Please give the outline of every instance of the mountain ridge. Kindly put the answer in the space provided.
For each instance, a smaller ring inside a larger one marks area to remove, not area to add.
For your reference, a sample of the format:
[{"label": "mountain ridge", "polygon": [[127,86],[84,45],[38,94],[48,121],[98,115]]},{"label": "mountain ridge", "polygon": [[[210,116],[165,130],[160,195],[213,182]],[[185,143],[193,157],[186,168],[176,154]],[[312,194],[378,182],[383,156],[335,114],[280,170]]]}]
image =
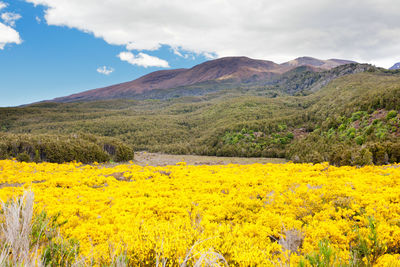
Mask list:
[{"label": "mountain ridge", "polygon": [[391,70],[396,70],[400,69],[400,62],[396,63],[390,68],[388,69]]},{"label": "mountain ridge", "polygon": [[332,59],[322,60],[311,57],[310,57],[304,56],[306,57],[300,57],[290,61],[281,64],[281,66],[290,66],[294,67],[303,66],[311,66],[319,68],[324,70],[328,70],[338,66],[346,64],[356,63],[358,62],[348,60],[338,59]]},{"label": "mountain ridge", "polygon": [[234,83],[253,82],[267,80],[278,76],[288,72],[300,66],[308,66],[313,71],[317,72],[331,69],[344,64],[354,63],[354,61],[335,59],[322,60],[310,57],[300,57],[288,62],[279,64],[266,60],[253,59],[246,57],[224,57],[218,59],[207,61],[187,69],[177,69],[156,71],[140,77],[138,79],[101,88],[93,89],[63,97],[60,97],[50,100],[54,102],[73,102],[99,100],[122,98],[131,98],[136,95],[142,94],[153,90],[168,89],[185,86],[189,86],[205,82],[214,81],[230,81]]}]

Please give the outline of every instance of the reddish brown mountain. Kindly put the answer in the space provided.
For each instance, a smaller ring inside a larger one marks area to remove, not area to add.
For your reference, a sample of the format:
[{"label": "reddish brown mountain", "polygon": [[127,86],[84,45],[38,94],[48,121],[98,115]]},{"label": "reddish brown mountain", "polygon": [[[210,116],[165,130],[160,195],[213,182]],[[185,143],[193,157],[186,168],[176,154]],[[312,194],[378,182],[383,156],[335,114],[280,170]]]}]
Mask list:
[{"label": "reddish brown mountain", "polygon": [[80,93],[54,99],[53,101],[60,102],[70,102],[120,98],[127,98],[149,91],[156,89],[167,89],[196,84],[209,81],[222,81],[243,82],[264,80],[283,73],[301,65],[308,65],[320,69],[328,69],[342,64],[346,64],[348,61],[338,62],[331,60],[324,61],[310,58],[300,58],[280,65],[271,61],[251,59],[247,57],[227,57],[209,61],[195,66],[189,69],[184,69],[164,70],[153,72],[132,81],[106,87],[87,91]]}]

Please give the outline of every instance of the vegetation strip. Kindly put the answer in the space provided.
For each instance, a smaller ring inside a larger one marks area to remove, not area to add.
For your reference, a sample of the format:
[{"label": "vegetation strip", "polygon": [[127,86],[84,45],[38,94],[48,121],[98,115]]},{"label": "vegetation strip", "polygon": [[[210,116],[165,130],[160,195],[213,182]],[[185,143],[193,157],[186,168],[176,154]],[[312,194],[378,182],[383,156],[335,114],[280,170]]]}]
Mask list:
[{"label": "vegetation strip", "polygon": [[[326,164],[274,164],[190,166],[182,162],[174,166],[157,167],[120,164],[109,168],[99,165],[39,163],[28,163],[5,160],[0,162],[0,183],[21,184],[21,187],[4,187],[0,189],[0,198],[7,203],[30,190],[34,195],[32,230],[49,224],[46,236],[40,236],[38,259],[92,262],[97,265],[112,264],[120,260],[131,266],[155,266],[164,262],[168,265],[195,264],[199,259],[237,266],[269,266],[273,265],[308,266],[396,266],[400,260],[400,169],[398,165],[355,167],[337,167]],[[9,251],[9,260],[13,260],[14,251]],[[36,246],[30,246],[30,253],[34,253]]]}]

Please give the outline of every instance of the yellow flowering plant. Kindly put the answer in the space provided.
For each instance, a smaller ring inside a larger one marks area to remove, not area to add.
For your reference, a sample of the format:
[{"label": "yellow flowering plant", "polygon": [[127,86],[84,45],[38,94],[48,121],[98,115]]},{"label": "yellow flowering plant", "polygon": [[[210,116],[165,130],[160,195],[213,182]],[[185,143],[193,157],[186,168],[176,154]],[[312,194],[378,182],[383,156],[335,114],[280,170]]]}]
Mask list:
[{"label": "yellow flowering plant", "polygon": [[353,167],[335,167],[328,164],[255,164],[249,165],[193,166],[182,163],[172,166],[158,167],[124,164],[108,167],[101,165],[83,165],[79,163],[56,164],[52,163],[26,163],[3,159],[0,163],[0,198],[4,201],[22,195],[24,191],[32,191],[35,197],[34,216],[38,216],[44,211],[50,216],[58,216],[60,236],[67,240],[77,240],[79,244],[79,257],[98,265],[113,262],[113,255],[125,255],[127,264],[136,266],[155,265],[160,262],[170,266],[186,264],[190,265],[199,260],[211,259],[234,266],[313,265],[317,260],[325,261],[329,251],[329,261],[334,266],[344,265],[356,260],[367,265],[381,266],[400,262],[400,165]]}]

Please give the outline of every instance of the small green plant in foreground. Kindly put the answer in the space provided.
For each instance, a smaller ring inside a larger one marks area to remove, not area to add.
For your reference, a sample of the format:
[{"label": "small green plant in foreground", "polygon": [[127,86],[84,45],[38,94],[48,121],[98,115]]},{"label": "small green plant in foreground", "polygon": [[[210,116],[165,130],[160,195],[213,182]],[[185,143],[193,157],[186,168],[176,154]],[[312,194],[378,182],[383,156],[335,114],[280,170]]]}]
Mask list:
[{"label": "small green plant in foreground", "polygon": [[384,254],[386,250],[386,246],[379,240],[377,231],[376,226],[377,228],[377,223],[373,217],[368,217],[368,225],[369,233],[368,238],[364,238],[359,234],[357,238],[356,243],[351,249],[351,266],[365,266],[369,267],[374,265],[379,257]]},{"label": "small green plant in foreground", "polygon": [[319,248],[318,252],[314,252],[313,254],[305,256],[305,262],[304,260],[300,261],[299,266],[299,267],[312,266],[319,267],[323,267],[336,266],[336,257],[335,252],[331,246],[329,240],[324,240],[320,241],[318,246]]},{"label": "small green plant in foreground", "polygon": [[379,257],[385,253],[387,249],[386,245],[380,241],[377,231],[377,223],[373,217],[368,217],[368,223],[367,227],[369,231],[368,238],[364,238],[359,232],[354,245],[350,244],[350,260],[348,264],[341,264],[337,262],[335,251],[330,244],[329,240],[325,239],[319,242],[319,251],[305,256],[305,259],[301,260],[298,267],[314,266],[317,267],[330,267],[334,266],[353,267],[371,267],[375,265]]}]

